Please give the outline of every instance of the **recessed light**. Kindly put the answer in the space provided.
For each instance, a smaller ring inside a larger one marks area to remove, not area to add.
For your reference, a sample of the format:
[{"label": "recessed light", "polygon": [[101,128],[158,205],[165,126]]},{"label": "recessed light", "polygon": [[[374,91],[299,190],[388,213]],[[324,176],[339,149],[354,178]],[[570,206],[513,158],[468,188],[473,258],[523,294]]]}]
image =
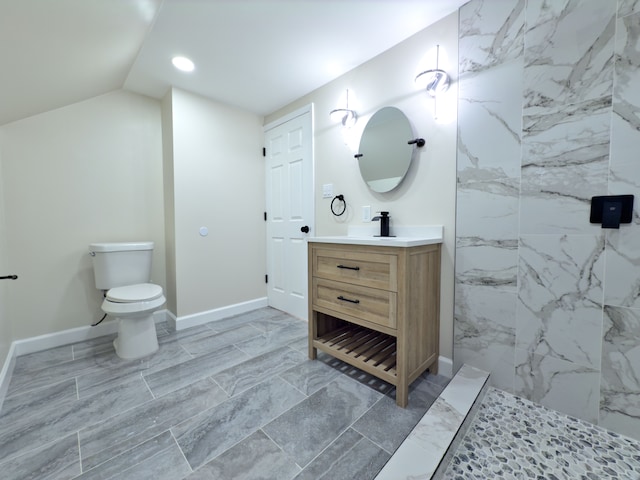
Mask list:
[{"label": "recessed light", "polygon": [[172,62],[175,68],[185,72],[189,72],[193,71],[195,67],[193,61],[186,57],[181,56],[177,56],[172,58]]}]

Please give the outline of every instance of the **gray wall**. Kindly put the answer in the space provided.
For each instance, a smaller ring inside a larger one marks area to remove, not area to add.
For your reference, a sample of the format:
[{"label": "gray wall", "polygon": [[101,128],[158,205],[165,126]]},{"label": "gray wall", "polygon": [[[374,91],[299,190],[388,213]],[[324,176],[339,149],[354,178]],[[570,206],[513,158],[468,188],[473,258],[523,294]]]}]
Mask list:
[{"label": "gray wall", "polygon": [[640,439],[640,413],[636,407],[640,393],[640,220],[635,206],[633,223],[618,230],[605,230],[589,223],[590,200],[593,195],[634,194],[640,202],[640,168],[634,154],[640,146],[640,95],[636,86],[640,83],[640,2],[621,1],[618,8],[615,0],[506,0],[501,2],[473,0],[460,9],[458,170],[454,350],[455,367],[468,363],[491,371],[494,385],[550,407]]}]

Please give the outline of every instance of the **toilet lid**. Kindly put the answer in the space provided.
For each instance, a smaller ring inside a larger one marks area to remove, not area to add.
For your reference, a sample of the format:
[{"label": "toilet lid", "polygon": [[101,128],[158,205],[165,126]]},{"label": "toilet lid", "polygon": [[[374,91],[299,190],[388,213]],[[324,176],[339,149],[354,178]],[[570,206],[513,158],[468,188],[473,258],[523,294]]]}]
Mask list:
[{"label": "toilet lid", "polygon": [[113,288],[108,291],[106,296],[107,300],[120,303],[128,303],[153,300],[162,296],[163,292],[162,287],[158,285],[147,283],[143,284],[131,285]]}]

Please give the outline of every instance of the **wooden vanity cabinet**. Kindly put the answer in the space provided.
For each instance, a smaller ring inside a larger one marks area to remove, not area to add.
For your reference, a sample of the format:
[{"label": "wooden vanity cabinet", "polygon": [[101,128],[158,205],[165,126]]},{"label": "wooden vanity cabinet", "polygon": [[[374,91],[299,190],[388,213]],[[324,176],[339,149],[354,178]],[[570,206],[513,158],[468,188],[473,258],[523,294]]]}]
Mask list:
[{"label": "wooden vanity cabinet", "polygon": [[438,362],[439,330],[440,266],[441,244],[406,247],[329,243],[309,241],[309,358],[316,359],[318,349],[396,386],[396,403],[403,408],[408,404],[408,386],[427,369],[436,375]]}]

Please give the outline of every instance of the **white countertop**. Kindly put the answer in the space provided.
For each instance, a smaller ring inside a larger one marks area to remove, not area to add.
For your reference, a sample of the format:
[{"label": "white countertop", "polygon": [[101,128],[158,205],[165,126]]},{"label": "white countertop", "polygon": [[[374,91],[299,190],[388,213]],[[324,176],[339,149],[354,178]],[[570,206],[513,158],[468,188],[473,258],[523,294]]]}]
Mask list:
[{"label": "white countertop", "polygon": [[392,235],[397,233],[397,236],[383,237],[375,236],[369,232],[357,227],[349,227],[349,234],[345,236],[328,236],[310,237],[307,241],[315,243],[332,243],[347,244],[381,246],[408,247],[442,243],[443,241],[443,226],[399,227],[391,231]]}]

